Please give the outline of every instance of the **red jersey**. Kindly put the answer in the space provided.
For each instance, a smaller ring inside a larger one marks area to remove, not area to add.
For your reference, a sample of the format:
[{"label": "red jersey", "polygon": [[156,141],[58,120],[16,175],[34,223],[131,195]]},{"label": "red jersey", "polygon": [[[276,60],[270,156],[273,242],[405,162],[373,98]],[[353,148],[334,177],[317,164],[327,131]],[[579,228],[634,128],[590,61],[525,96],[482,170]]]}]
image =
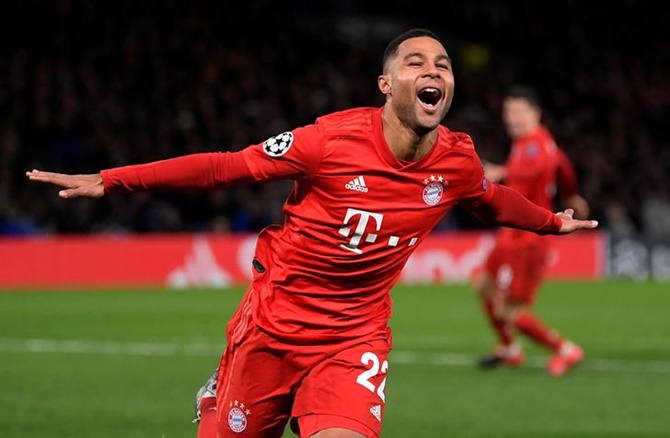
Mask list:
[{"label": "red jersey", "polygon": [[264,229],[259,236],[256,253],[265,270],[251,286],[253,318],[261,329],[278,338],[298,342],[318,342],[347,339],[386,329],[391,313],[390,291],[414,249],[420,244],[450,208],[459,202],[495,223],[507,223],[547,233],[559,231],[562,223],[552,213],[536,207],[511,190],[487,182],[470,136],[439,126],[436,144],[425,156],[415,162],[403,162],[395,158],[384,139],[381,108],[358,108],[323,116],[313,124],[285,132],[238,152],[197,154],[151,163],[101,171],[106,193],[119,193],[128,191],[221,188],[236,183],[290,179],[295,181],[293,190],[284,204],[285,224]]},{"label": "red jersey", "polygon": [[[565,154],[556,144],[553,137],[546,127],[542,126],[528,136],[515,140],[512,144],[506,167],[505,185],[518,191],[528,199],[538,205],[552,211],[556,209],[556,196],[559,189],[562,197],[568,197],[577,194],[577,182],[576,173],[571,163]],[[499,231],[499,239],[502,243],[518,245],[526,243],[531,244],[542,238],[540,235],[519,229],[504,228]]]},{"label": "red jersey", "polygon": [[464,200],[476,201],[490,196],[491,192],[483,183],[483,169],[469,136],[451,132],[441,125],[435,146],[420,161],[403,163],[392,154],[383,136],[381,109],[354,109],[318,118],[316,123],[278,136],[268,142],[244,149],[245,160],[256,180],[261,181],[282,177],[296,179],[294,190],[284,205],[286,221],[283,227],[269,230],[258,240],[272,257],[271,280],[258,295],[257,322],[275,335],[307,335],[306,329],[317,329],[320,336],[354,337],[386,327],[391,311],[390,291],[410,255],[451,207]]}]

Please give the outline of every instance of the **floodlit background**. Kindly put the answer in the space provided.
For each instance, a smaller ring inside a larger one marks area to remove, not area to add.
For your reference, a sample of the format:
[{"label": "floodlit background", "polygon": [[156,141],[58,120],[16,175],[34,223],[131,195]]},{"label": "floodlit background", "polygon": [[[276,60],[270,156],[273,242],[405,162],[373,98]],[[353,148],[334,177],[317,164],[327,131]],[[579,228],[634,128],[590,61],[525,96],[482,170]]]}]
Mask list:
[{"label": "floodlit background", "polygon": [[586,360],[562,380],[551,379],[544,370],[545,352],[527,344],[530,361],[524,369],[481,372],[473,367],[477,355],[489,351],[494,340],[467,283],[475,261],[484,257],[490,230],[456,207],[439,225],[432,244],[446,252],[420,252],[395,292],[395,350],[391,358],[384,437],[670,437],[670,284],[670,43],[665,16],[654,2],[614,1],[598,6],[580,2],[481,1],[431,3],[363,1],[220,2],[198,1],[27,1],[2,6],[0,49],[0,437],[193,437],[192,396],[217,362],[223,346],[223,327],[240,298],[255,231],[282,220],[280,209],[291,183],[254,184],[208,194],[142,194],[98,200],[62,201],[53,188],[27,182],[23,172],[32,168],[77,173],[206,151],[237,150],[341,108],[382,105],[376,85],[383,49],[390,38],[411,27],[426,27],[441,35],[453,60],[456,79],[455,103],[444,122],[449,128],[470,133],[483,160],[503,161],[509,146],[500,118],[501,99],[510,84],[525,81],[540,90],[547,124],[578,167],[581,191],[602,227],[564,245],[539,298],[537,313],[586,348]]}]

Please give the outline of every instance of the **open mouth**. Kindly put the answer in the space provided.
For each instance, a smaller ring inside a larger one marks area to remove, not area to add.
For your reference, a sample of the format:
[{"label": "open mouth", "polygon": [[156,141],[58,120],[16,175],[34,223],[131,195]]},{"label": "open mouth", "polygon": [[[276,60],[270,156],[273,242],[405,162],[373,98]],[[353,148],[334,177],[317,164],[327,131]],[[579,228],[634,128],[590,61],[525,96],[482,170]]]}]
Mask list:
[{"label": "open mouth", "polygon": [[442,97],[442,93],[439,89],[431,87],[420,89],[417,95],[418,98],[421,103],[430,108],[436,107]]}]

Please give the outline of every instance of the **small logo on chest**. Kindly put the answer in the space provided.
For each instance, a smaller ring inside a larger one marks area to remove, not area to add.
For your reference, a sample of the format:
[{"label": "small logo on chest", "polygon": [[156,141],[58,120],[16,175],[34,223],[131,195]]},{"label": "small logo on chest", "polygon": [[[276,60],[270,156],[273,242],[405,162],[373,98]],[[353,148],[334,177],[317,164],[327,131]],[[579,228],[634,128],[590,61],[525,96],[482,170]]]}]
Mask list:
[{"label": "small logo on chest", "polygon": [[345,184],[345,188],[349,190],[356,191],[364,193],[368,193],[368,188],[365,181],[363,176],[361,175]]},{"label": "small logo on chest", "polygon": [[424,201],[427,205],[432,206],[436,205],[442,199],[444,192],[444,188],[448,186],[448,182],[440,175],[436,176],[431,174],[430,177],[424,179],[423,182],[425,186],[422,192],[422,197]]}]

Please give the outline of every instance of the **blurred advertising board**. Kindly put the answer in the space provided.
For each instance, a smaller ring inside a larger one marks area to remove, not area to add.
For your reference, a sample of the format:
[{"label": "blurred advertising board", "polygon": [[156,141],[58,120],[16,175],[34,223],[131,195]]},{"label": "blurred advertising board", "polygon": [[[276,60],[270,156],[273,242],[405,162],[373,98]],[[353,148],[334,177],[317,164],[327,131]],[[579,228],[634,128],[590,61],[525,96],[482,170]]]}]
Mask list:
[{"label": "blurred advertising board", "polygon": [[[0,238],[0,288],[24,288],[157,287],[181,288],[196,287],[221,287],[247,284],[251,277],[251,265],[256,239],[254,235],[169,234],[165,235],[114,235],[27,237]],[[476,268],[481,265],[493,245],[493,235],[485,232],[450,232],[433,234],[420,245],[409,260],[400,278],[400,283],[411,284],[459,283],[467,282]],[[605,270],[604,237],[598,232],[584,232],[560,237],[551,236],[553,247],[548,273],[549,279],[580,280],[596,280],[603,277]]]},{"label": "blurred advertising board", "polygon": [[614,278],[624,278],[643,281],[649,280],[666,282],[670,281],[670,237],[663,240],[657,240],[648,238],[626,237],[624,238],[613,238],[608,242],[607,267],[607,276]]}]

